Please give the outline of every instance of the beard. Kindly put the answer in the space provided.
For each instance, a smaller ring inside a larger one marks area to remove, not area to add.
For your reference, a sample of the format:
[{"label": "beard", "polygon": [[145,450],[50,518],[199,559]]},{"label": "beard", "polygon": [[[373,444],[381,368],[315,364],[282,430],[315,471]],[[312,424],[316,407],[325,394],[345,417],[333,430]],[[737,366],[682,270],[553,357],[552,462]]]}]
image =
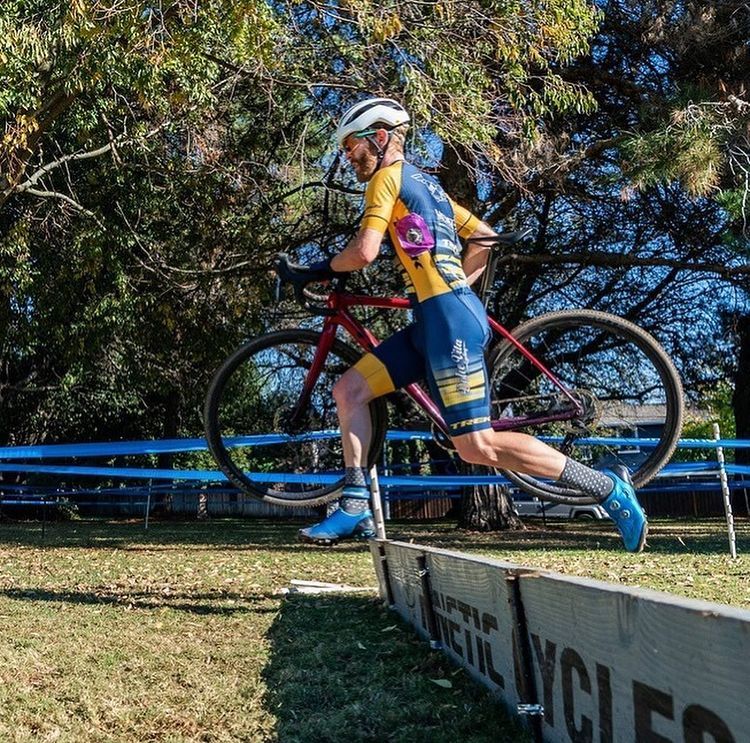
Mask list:
[{"label": "beard", "polygon": [[350,164],[354,171],[358,181],[362,183],[369,181],[374,174],[377,166],[377,158],[370,150],[370,148],[360,148],[360,151],[351,159]]}]

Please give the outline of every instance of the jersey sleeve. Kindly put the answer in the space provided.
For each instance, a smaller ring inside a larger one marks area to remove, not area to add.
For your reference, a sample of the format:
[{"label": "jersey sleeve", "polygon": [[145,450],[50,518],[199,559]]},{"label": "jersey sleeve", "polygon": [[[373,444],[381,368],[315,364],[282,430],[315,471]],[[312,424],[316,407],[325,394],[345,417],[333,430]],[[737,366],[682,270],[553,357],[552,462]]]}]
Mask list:
[{"label": "jersey sleeve", "polygon": [[474,215],[468,210],[450,199],[450,202],[454,212],[455,222],[457,231],[460,237],[467,238],[474,233],[481,222],[479,218]]},{"label": "jersey sleeve", "polygon": [[384,235],[391,220],[392,212],[398,198],[400,189],[400,168],[396,173],[394,168],[386,168],[376,173],[369,182],[365,194],[365,210],[360,229],[369,228],[374,229]]}]

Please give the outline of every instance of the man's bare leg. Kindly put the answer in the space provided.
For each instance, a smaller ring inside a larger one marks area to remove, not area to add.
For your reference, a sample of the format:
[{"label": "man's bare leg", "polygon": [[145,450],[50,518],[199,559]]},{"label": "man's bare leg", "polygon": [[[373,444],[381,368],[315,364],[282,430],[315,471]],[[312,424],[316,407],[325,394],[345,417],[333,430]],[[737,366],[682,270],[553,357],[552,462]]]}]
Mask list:
[{"label": "man's bare leg", "polygon": [[525,434],[514,432],[498,432],[491,429],[484,429],[454,437],[453,442],[461,458],[466,461],[487,466],[512,470],[523,474],[551,478],[590,495],[603,506],[615,523],[623,538],[626,548],[633,552],[641,551],[645,542],[647,526],[645,515],[638,502],[626,468],[614,468],[609,472],[600,472],[569,458],[539,440]]},{"label": "man's bare leg", "polygon": [[368,405],[373,398],[372,393],[365,379],[356,369],[352,368],[346,372],[336,384],[333,391],[337,407],[342,443],[344,460],[346,468],[366,468],[367,458],[372,436],[372,427],[370,413]]},{"label": "man's bare leg", "polygon": [[345,467],[345,482],[338,510],[321,522],[300,531],[300,538],[304,541],[319,544],[333,544],[341,538],[352,536],[374,536],[374,524],[369,506],[369,491],[366,472],[367,456],[372,436],[372,426],[368,404],[373,397],[372,393],[363,376],[355,369],[349,369],[336,384],[333,391],[339,419]]},{"label": "man's bare leg", "polygon": [[489,429],[459,435],[452,439],[460,457],[466,461],[477,464],[516,471],[531,475],[558,479],[562,473],[567,459],[563,454],[539,440],[526,434],[514,432],[497,432]]},{"label": "man's bare leg", "polygon": [[615,480],[609,475],[588,467],[573,460],[541,441],[529,435],[515,432],[495,432],[491,428],[454,437],[453,442],[460,456],[470,462],[498,468],[508,469],[524,474],[550,478],[584,491],[600,502],[604,501],[614,489]]}]

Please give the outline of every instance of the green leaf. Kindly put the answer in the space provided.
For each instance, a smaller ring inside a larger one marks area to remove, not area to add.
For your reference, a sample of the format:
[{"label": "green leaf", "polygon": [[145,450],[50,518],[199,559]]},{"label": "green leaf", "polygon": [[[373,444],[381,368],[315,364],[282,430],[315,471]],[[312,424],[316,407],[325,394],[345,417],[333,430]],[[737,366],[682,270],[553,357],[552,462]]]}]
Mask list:
[{"label": "green leaf", "polygon": [[449,689],[454,687],[451,681],[447,679],[430,679],[431,682],[443,688]]}]

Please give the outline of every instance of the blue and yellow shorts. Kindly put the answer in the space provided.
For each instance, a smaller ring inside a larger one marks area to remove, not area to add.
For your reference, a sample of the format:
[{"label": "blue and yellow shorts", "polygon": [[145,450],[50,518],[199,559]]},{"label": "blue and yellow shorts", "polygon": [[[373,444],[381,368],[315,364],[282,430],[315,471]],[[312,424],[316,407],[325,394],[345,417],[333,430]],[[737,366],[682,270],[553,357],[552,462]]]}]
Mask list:
[{"label": "blue and yellow shorts", "polygon": [[477,296],[468,288],[452,290],[423,301],[414,307],[415,322],[393,335],[360,360],[354,368],[364,376],[373,394],[378,397],[426,378],[434,401],[439,407],[452,436],[459,435],[490,427],[490,411],[488,377],[484,353],[491,335],[485,311]]}]

